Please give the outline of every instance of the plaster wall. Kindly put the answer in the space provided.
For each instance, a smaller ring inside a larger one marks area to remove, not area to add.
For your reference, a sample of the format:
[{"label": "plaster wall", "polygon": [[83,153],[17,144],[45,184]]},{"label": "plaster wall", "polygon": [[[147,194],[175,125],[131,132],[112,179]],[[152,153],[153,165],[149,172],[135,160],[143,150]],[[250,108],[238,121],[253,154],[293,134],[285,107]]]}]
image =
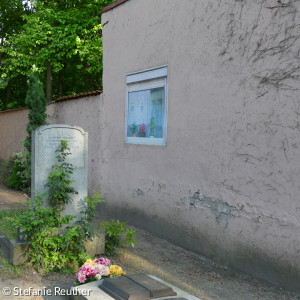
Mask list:
[{"label": "plaster wall", "polygon": [[47,108],[49,124],[66,124],[83,128],[85,132],[88,132],[88,189],[90,195],[99,187],[99,164],[101,144],[101,137],[100,133],[101,129],[101,123],[100,112],[103,100],[102,97],[102,93],[101,95],[56,102]]},{"label": "plaster wall", "polygon": [[[102,15],[103,33],[103,106],[100,118],[104,125],[101,131],[101,141],[99,185],[107,201],[107,211],[113,215],[154,232],[186,248],[288,288],[300,291],[300,181],[300,150],[299,39],[299,0],[280,5],[276,0],[257,1],[209,0],[198,1],[194,0],[130,0]],[[168,64],[168,121],[166,146],[133,145],[124,143],[126,74],[160,66]]]},{"label": "plaster wall", "polygon": [[22,151],[23,146],[21,141],[25,139],[26,135],[26,125],[28,122],[28,109],[21,109],[19,110],[15,110],[0,112],[0,160],[4,159],[8,159],[13,153]]},{"label": "plaster wall", "polygon": [[[88,176],[89,192],[91,193],[97,188],[99,175],[99,156],[101,140],[100,133],[100,111],[102,103],[102,95],[81,98],[50,103],[47,107],[47,120],[48,124],[65,124],[82,127],[89,134],[88,143]],[[19,109],[21,110],[16,110],[0,112],[0,159],[8,159],[13,153],[22,151],[22,145],[21,140],[25,139],[27,135],[26,128],[28,121],[28,109]]]}]

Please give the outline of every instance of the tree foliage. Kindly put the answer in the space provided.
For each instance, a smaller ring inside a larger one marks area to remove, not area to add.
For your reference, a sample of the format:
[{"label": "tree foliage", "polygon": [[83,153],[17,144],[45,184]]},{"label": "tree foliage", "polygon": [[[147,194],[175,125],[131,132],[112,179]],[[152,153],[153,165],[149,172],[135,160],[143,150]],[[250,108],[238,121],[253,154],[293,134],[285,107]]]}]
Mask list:
[{"label": "tree foliage", "polygon": [[[23,11],[29,11],[21,16],[20,30],[6,32],[5,45],[0,46],[0,52],[4,58],[1,67],[1,85],[7,87],[9,79],[21,76],[28,76],[32,65],[36,65],[46,87],[47,101],[62,95],[73,94],[102,88],[102,42],[101,9],[115,1],[109,0],[32,0],[28,6],[23,5]],[[15,0],[9,0],[13,2],[22,2]]]},{"label": "tree foliage", "polygon": [[7,182],[8,186],[17,190],[21,190],[26,193],[30,194],[31,176],[31,149],[32,131],[37,129],[39,127],[46,124],[46,109],[47,103],[43,89],[43,85],[39,79],[39,76],[35,67],[34,66],[29,79],[28,89],[25,102],[28,108],[29,108],[27,130],[28,135],[24,141],[24,150],[20,153],[14,153],[14,163],[11,174],[9,177]]},{"label": "tree foliage", "polygon": [[36,130],[39,127],[46,124],[46,109],[47,103],[44,92],[42,83],[39,79],[39,76],[34,66],[30,76],[27,95],[26,96],[26,105],[29,109],[28,118],[29,121],[26,128],[28,135],[24,141],[24,145],[29,154],[31,152],[31,147],[32,131]]},{"label": "tree foliage", "polygon": [[0,1],[0,75],[0,110],[9,108],[13,108],[19,105],[24,106],[25,94],[27,89],[26,84],[26,77],[20,75],[15,72],[11,72],[8,68],[8,57],[6,49],[10,47],[7,41],[7,37],[20,33],[21,29],[25,22],[23,16],[30,13],[30,10],[28,5],[28,1],[12,0],[6,0],[4,1]]}]

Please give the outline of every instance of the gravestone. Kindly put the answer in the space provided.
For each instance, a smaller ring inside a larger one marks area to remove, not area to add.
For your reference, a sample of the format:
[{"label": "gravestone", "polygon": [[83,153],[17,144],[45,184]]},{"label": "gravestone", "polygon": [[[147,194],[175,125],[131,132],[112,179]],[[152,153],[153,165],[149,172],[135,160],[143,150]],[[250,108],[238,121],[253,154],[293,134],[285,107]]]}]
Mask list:
[{"label": "gravestone", "polygon": [[176,296],[177,294],[168,286],[152,278],[147,275],[142,273],[141,273],[129,275],[126,276],[134,282],[142,286],[147,289],[150,293],[150,297],[153,298],[157,298],[169,296]]},{"label": "gravestone", "polygon": [[143,273],[138,273],[140,274],[127,275],[116,277],[108,278],[103,280],[99,287],[112,297],[117,300],[146,300],[164,297],[177,296],[177,293],[173,291],[173,289],[167,285],[156,280]]},{"label": "gravestone", "polygon": [[105,279],[104,279],[102,283],[99,287],[115,299],[120,300],[145,300],[150,299],[150,291],[143,286],[136,283],[129,278],[125,276],[119,276],[121,277],[116,277]]},{"label": "gravestone", "polygon": [[[70,180],[74,181],[71,185],[78,191],[78,195],[71,195],[72,200],[64,209],[63,215],[73,215],[80,218],[81,216],[80,212],[84,209],[85,202],[83,200],[87,195],[88,148],[87,150],[88,134],[82,128],[68,125],[57,124],[55,125],[48,125],[40,127],[32,133],[32,175],[31,188],[32,198],[34,201],[36,192],[41,194],[47,191],[44,186],[48,181],[48,177],[52,167],[57,161],[56,157],[58,153],[54,152],[59,148],[61,140],[67,140],[71,155],[67,157],[66,162],[73,164],[74,170]],[[49,204],[45,198],[45,206]],[[72,221],[75,222],[76,218]]]}]

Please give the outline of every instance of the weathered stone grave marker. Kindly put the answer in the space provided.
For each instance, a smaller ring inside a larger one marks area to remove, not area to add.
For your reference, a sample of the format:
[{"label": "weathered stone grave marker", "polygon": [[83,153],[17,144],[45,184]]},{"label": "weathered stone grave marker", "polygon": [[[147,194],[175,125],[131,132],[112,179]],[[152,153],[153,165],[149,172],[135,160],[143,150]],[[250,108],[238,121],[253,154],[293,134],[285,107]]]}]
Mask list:
[{"label": "weathered stone grave marker", "polygon": [[[31,183],[32,199],[35,199],[35,194],[38,193],[42,194],[46,191],[44,187],[48,180],[48,176],[51,170],[51,168],[57,161],[56,156],[59,155],[55,152],[58,148],[61,140],[66,140],[70,149],[71,154],[67,157],[66,161],[74,166],[74,171],[71,176],[71,180],[74,180],[73,187],[78,191],[78,195],[72,195],[72,202],[67,205],[64,210],[63,215],[73,215],[77,217],[81,217],[80,213],[84,208],[84,199],[87,195],[87,185],[88,155],[88,134],[82,128],[68,125],[57,124],[55,125],[48,125],[40,127],[32,134],[32,181]],[[48,205],[47,199],[45,203],[45,205]]]}]

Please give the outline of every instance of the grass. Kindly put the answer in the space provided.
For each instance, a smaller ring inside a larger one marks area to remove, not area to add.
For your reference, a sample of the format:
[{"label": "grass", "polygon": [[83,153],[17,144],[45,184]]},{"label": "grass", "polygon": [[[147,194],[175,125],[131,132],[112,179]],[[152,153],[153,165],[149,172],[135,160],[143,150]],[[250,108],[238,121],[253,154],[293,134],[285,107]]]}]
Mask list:
[{"label": "grass", "polygon": [[1,251],[0,252],[0,278],[7,279],[9,278],[12,279],[20,277],[25,273],[26,273],[26,270],[30,270],[31,269],[30,265],[26,264],[18,266],[13,266],[11,263],[11,262],[4,258],[4,257]]},{"label": "grass", "polygon": [[17,237],[17,229],[11,225],[12,224],[8,221],[7,221],[5,217],[15,217],[21,214],[24,210],[16,209],[14,210],[1,210],[0,213],[0,231],[9,239],[16,239]]}]

